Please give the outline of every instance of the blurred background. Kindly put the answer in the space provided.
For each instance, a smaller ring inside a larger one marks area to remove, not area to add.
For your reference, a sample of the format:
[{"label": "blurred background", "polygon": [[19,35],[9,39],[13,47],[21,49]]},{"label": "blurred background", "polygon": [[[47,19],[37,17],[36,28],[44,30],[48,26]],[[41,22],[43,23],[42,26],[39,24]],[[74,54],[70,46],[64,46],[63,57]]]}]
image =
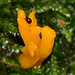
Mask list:
[{"label": "blurred background", "polygon": [[[0,75],[75,75],[75,0],[0,0]],[[35,10],[36,12],[36,16],[38,25],[42,27],[48,25],[48,26],[56,31],[56,35],[55,42],[52,53],[51,54],[43,63],[41,67],[40,65],[37,69],[36,67],[27,69],[21,69],[17,67],[13,66],[6,65],[1,63],[1,61],[9,62],[11,63],[20,65],[18,61],[18,56],[21,54],[24,44],[21,37],[19,33],[17,21],[17,10],[19,9],[23,9],[25,12],[27,17],[31,10]]]}]

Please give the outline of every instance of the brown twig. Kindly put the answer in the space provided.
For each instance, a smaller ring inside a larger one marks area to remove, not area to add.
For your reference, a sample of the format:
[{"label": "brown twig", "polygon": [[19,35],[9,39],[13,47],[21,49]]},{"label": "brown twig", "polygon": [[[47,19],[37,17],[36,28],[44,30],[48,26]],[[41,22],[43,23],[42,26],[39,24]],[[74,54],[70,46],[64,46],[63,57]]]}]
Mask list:
[{"label": "brown twig", "polygon": [[1,63],[9,65],[18,67],[24,69],[26,69],[24,67],[19,65],[6,62],[2,61],[1,62]]}]

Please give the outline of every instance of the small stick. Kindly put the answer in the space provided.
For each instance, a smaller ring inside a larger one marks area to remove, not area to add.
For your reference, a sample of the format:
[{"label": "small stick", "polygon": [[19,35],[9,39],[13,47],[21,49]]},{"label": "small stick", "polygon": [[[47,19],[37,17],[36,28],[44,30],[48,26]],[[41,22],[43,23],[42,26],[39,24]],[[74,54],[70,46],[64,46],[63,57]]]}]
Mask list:
[{"label": "small stick", "polygon": [[24,67],[16,64],[12,64],[7,62],[1,61],[1,63],[6,64],[12,66],[14,66],[24,69]]}]

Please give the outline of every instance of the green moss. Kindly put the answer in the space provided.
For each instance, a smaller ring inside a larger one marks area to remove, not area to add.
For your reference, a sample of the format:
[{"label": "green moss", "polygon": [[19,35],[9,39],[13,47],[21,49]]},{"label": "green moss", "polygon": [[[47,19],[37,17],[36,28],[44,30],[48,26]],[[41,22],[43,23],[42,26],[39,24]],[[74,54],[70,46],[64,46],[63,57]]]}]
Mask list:
[{"label": "green moss", "polygon": [[[23,41],[20,35],[18,30],[17,17],[17,10],[19,9],[23,9],[27,15],[32,11],[30,10],[35,10],[36,12],[36,16],[38,24],[38,25],[42,27],[47,25],[55,30],[57,35],[56,34],[55,42],[52,53],[44,62],[43,65],[42,65],[37,68],[36,67],[27,69],[21,69],[17,67],[6,65],[5,65],[0,62],[0,71],[0,75],[75,75],[75,60],[75,42],[74,44],[75,38],[75,5],[75,1],[73,0],[0,0],[0,61],[2,60],[5,61],[16,64],[19,64],[18,59],[18,57],[20,54],[24,45]],[[59,22],[61,19],[65,21],[66,24],[63,28]],[[40,38],[42,38],[42,36],[40,33]]]}]

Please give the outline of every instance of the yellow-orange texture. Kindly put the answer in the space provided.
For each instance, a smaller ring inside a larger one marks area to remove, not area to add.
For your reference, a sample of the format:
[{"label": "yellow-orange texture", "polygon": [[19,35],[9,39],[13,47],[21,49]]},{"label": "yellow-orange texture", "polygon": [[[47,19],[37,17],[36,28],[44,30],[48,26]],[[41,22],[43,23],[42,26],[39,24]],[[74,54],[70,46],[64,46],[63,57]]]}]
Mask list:
[{"label": "yellow-orange texture", "polygon": [[[54,40],[56,36],[56,32],[52,29],[47,26],[43,27],[41,27],[37,26],[37,21],[35,17],[35,11],[33,11],[29,14],[28,18],[26,18],[25,13],[23,10],[18,10],[18,19],[17,17],[19,31],[25,45],[25,47],[23,47],[22,52],[22,53],[19,57],[19,61],[21,65],[25,68],[29,68],[34,66],[38,66],[41,65],[44,60],[51,54],[54,43]],[[41,37],[40,39],[40,35],[41,33]]]}]

